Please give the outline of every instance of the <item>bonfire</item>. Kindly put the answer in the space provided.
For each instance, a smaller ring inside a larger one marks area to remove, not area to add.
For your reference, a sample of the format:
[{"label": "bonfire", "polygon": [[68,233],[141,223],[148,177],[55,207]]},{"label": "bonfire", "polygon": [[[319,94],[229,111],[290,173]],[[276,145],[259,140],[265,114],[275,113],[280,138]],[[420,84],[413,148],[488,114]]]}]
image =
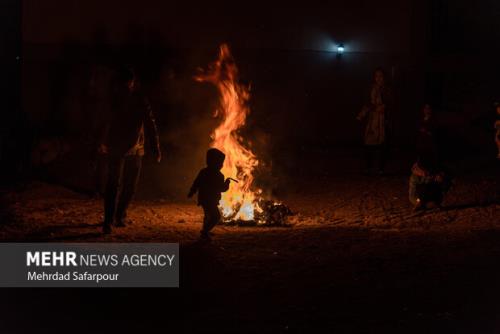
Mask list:
[{"label": "bonfire", "polygon": [[219,104],[213,116],[221,119],[220,123],[211,135],[211,146],[224,152],[227,155],[221,172],[227,177],[235,178],[238,182],[232,182],[228,191],[223,193],[219,205],[224,223],[246,225],[285,225],[286,217],[291,214],[290,210],[282,204],[274,201],[264,199],[262,195],[263,191],[254,185],[254,171],[259,165],[259,160],[248,146],[246,141],[238,132],[245,126],[247,117],[251,112],[248,104],[250,97],[250,88],[239,82],[237,67],[227,44],[222,44],[219,49],[218,59],[205,70],[200,70],[200,74],[194,78],[200,82],[208,82],[216,86],[219,93]]}]

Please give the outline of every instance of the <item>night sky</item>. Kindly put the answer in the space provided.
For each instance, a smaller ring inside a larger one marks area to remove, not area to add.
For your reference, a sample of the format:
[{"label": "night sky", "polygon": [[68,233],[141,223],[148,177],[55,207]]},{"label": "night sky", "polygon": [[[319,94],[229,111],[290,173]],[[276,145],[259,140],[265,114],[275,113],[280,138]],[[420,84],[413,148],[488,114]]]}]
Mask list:
[{"label": "night sky", "polygon": [[[430,101],[437,108],[452,112],[484,114],[498,94],[494,74],[499,65],[497,59],[500,33],[498,17],[500,6],[496,1],[417,1],[413,0],[296,2],[162,1],[156,0],[134,1],[83,1],[23,1],[22,16],[22,37],[23,43],[25,103],[33,103],[25,107],[28,114],[48,113],[58,108],[56,99],[65,99],[54,87],[76,86],[86,79],[76,77],[90,67],[84,63],[92,62],[92,50],[97,44],[117,48],[127,44],[142,57],[136,63],[150,66],[150,71],[160,76],[171,68],[176,76],[174,84],[179,88],[182,80],[189,81],[196,67],[205,65],[214,57],[218,44],[228,42],[234,51],[244,82],[252,82],[254,89],[253,100],[257,106],[254,114],[262,113],[282,118],[285,109],[287,118],[296,119],[296,132],[304,125],[303,113],[312,114],[306,121],[312,137],[333,137],[326,132],[334,132],[340,141],[351,140],[358,136],[354,115],[363,103],[373,69],[381,65],[386,69],[401,101],[400,132],[405,135],[413,131],[415,118],[421,104]],[[346,53],[342,62],[336,62],[333,50],[339,42],[345,45]],[[166,59],[153,48],[169,49],[173,57]],[[68,43],[75,46],[71,54],[63,50]],[[162,77],[151,85],[166,85]],[[44,92],[39,87],[49,87],[53,93]],[[124,61],[113,55],[115,62]],[[264,120],[268,125],[277,121]],[[154,51],[141,52],[149,47]],[[462,122],[471,122],[466,116]],[[194,99],[186,95],[183,100]],[[125,52],[118,50],[118,57]],[[303,139],[315,141],[319,138]]]},{"label": "night sky", "polygon": [[131,26],[138,26],[146,36],[152,33],[160,34],[166,43],[173,47],[193,47],[208,46],[225,40],[236,46],[253,48],[316,49],[328,49],[333,42],[341,41],[352,51],[371,52],[404,50],[409,48],[408,34],[411,28],[412,5],[411,1],[391,1],[377,2],[364,0],[298,4],[293,2],[233,2],[205,1],[201,2],[183,1],[176,2],[151,0],[141,1],[64,1],[50,0],[46,1],[26,1],[23,10],[23,40],[27,43],[58,43],[64,40],[70,40],[85,43],[91,42],[94,30],[105,29],[111,43],[119,43],[127,40]]}]

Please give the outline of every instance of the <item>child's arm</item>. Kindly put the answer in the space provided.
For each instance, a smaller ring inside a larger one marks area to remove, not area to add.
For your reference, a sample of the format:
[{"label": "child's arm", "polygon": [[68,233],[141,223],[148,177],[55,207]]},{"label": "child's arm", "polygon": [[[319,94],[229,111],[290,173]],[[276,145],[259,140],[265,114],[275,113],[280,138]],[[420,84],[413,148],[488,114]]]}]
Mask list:
[{"label": "child's arm", "polygon": [[192,185],[188,194],[188,198],[191,198],[199,189],[200,178],[201,172],[200,172],[194,181]]},{"label": "child's arm", "polygon": [[226,192],[229,188],[230,183],[231,179],[229,178],[227,178],[224,182],[224,184],[223,184],[221,192]]},{"label": "child's arm", "polygon": [[218,187],[218,191],[221,192],[226,192],[229,188],[231,178],[228,178],[224,180],[224,176],[221,172],[218,176],[218,183],[217,181]]}]

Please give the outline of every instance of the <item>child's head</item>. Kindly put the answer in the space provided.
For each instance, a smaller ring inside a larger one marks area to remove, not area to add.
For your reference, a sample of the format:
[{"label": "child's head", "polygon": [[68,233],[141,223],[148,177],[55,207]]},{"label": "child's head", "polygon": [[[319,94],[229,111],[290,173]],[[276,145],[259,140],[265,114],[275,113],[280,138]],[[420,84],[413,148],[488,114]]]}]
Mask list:
[{"label": "child's head", "polygon": [[223,165],[225,158],[225,154],[221,151],[215,148],[212,148],[207,151],[206,158],[207,167],[219,170],[223,167]]},{"label": "child's head", "polygon": [[500,102],[496,102],[495,104],[495,108],[497,115],[500,115]]}]

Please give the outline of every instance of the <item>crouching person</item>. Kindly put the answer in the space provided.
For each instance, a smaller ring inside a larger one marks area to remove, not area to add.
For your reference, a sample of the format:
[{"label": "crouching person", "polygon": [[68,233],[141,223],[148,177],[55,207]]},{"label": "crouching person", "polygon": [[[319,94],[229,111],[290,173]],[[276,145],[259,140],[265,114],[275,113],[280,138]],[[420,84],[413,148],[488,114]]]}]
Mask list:
[{"label": "crouching person", "polygon": [[424,159],[420,159],[412,166],[411,175],[409,181],[409,199],[415,210],[423,210],[436,207],[440,208],[446,194],[451,186],[451,180],[450,176],[442,170],[436,167],[435,164],[428,160]]},{"label": "crouching person", "polygon": [[203,226],[201,232],[201,239],[210,240],[210,236],[209,232],[220,222],[221,217],[218,206],[221,197],[221,193],[225,192],[229,189],[230,179],[224,180],[224,176],[221,172],[225,158],[225,154],[218,149],[212,148],[207,151],[206,158],[207,167],[203,168],[195,179],[187,197],[191,198],[194,194],[198,192],[198,205],[203,207],[204,215]]}]

